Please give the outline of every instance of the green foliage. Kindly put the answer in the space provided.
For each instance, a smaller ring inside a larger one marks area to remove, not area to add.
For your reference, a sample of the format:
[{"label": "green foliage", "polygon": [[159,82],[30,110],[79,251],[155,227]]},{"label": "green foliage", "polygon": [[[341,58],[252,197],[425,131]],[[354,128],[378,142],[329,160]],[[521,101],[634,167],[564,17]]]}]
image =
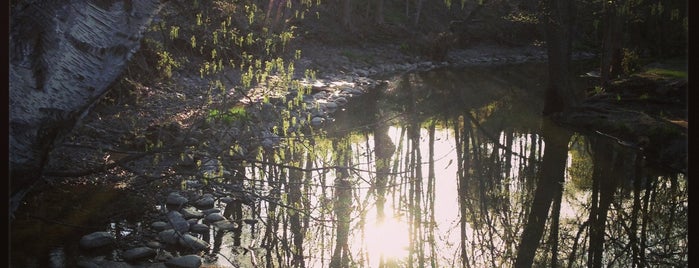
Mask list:
[{"label": "green foliage", "polygon": [[167,51],[158,51],[157,53],[159,57],[158,64],[158,71],[159,69],[161,75],[166,78],[170,78],[172,76],[172,72],[173,68],[177,68],[180,67],[180,63],[173,58],[171,54]]},{"label": "green foliage", "polygon": [[603,94],[605,92],[605,88],[601,86],[594,86],[594,87],[593,91],[595,95]]},{"label": "green foliage", "polygon": [[645,71],[646,74],[651,74],[657,76],[676,78],[687,78],[687,72],[685,71],[668,69],[660,68],[652,68]]},{"label": "green foliage", "polygon": [[522,23],[531,24],[536,24],[540,23],[539,16],[538,18],[537,14],[532,13],[519,12],[515,13],[510,13],[504,17],[504,19],[509,21]]},{"label": "green foliage", "polygon": [[640,65],[639,55],[634,51],[626,48],[624,48],[622,54],[623,52],[622,59],[622,72],[627,75],[631,74],[639,70],[641,66]]},{"label": "green foliage", "polygon": [[217,109],[212,109],[208,111],[207,122],[211,122],[215,120],[219,120],[226,123],[230,123],[234,121],[248,121],[250,118],[244,106],[236,106],[224,111]]},{"label": "green foliage", "polygon": [[593,163],[592,157],[589,152],[589,146],[587,141],[584,136],[577,134],[572,139],[570,154],[570,160],[571,162],[570,166],[567,170],[568,174],[575,189],[582,190],[590,190],[592,185]]}]

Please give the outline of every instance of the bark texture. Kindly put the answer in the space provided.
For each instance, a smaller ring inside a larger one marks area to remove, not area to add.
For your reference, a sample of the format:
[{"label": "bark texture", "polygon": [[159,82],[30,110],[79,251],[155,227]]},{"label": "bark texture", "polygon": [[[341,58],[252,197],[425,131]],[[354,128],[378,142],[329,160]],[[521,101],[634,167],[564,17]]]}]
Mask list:
[{"label": "bark texture", "polygon": [[107,90],[109,86],[121,73],[133,53],[138,49],[142,34],[161,6],[160,0],[73,0],[69,1],[23,1],[11,7],[9,88],[10,92],[10,152],[11,186],[14,196],[40,178],[43,165],[53,144],[60,140]]}]

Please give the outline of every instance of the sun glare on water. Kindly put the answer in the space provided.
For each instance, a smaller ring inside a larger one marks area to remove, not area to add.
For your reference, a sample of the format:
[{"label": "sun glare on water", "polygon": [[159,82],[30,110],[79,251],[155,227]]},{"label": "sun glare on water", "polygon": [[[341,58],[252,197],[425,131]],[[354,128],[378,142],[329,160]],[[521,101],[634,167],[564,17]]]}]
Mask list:
[{"label": "sun glare on water", "polygon": [[399,260],[408,256],[409,240],[409,235],[407,223],[402,221],[398,218],[388,216],[381,222],[376,221],[365,226],[365,245],[370,257],[371,263],[378,263],[380,258],[383,256],[384,260]]}]

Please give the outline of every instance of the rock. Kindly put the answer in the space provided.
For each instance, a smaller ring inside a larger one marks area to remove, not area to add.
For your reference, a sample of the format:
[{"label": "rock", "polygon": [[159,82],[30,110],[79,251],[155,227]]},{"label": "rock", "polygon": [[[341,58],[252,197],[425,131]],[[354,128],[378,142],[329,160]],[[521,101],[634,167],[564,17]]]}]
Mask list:
[{"label": "rock", "polygon": [[167,229],[171,227],[170,226],[168,223],[161,221],[156,221],[151,224],[151,227],[156,231],[162,231]]},{"label": "rock", "polygon": [[197,218],[201,218],[205,215],[194,207],[187,207],[182,210],[182,216],[186,219]]},{"label": "rock", "polygon": [[100,265],[97,264],[91,261],[87,260],[81,260],[77,262],[77,267],[82,268],[100,268]]},{"label": "rock", "polygon": [[167,267],[176,268],[197,268],[201,266],[202,262],[202,261],[200,257],[196,255],[187,255],[185,256],[184,256],[173,258],[167,261],[165,264]]},{"label": "rock", "polygon": [[209,231],[209,226],[208,226],[204,224],[196,224],[192,226],[191,225],[190,231],[194,233],[203,234],[207,234]]},{"label": "rock", "polygon": [[177,233],[174,229],[169,229],[167,230],[162,231],[159,233],[159,237],[162,242],[169,244],[176,244],[178,240],[179,235]]},{"label": "rock", "polygon": [[343,106],[347,104],[348,102],[348,100],[346,98],[342,97],[338,97],[333,100],[334,104],[335,103],[339,106]]},{"label": "rock", "polygon": [[162,244],[156,241],[151,241],[147,242],[146,246],[147,246],[151,248],[162,248]]},{"label": "rock", "polygon": [[313,119],[312,117],[311,124],[313,126],[320,126],[325,122],[325,118],[321,117],[314,117]]},{"label": "rock", "polygon": [[237,228],[238,226],[237,224],[228,220],[221,220],[213,223],[214,224],[212,225],[221,230],[232,230]]},{"label": "rock", "polygon": [[187,232],[189,228],[189,224],[184,218],[181,213],[180,213],[176,211],[169,211],[167,215],[168,219],[174,230],[181,233]]},{"label": "rock", "polygon": [[328,93],[324,91],[321,91],[313,95],[313,99],[318,100],[322,100],[327,98],[328,97]]},{"label": "rock", "polygon": [[245,224],[253,225],[257,223],[258,221],[255,219],[244,219],[243,222],[247,223]]},{"label": "rock", "polygon": [[264,148],[269,149],[270,149],[280,144],[281,140],[281,138],[276,134],[266,130],[261,132],[261,136],[262,134],[262,140],[261,144]]},{"label": "rock", "polygon": [[205,196],[195,202],[195,206],[198,208],[213,208],[215,201],[213,197],[211,196]]},{"label": "rock", "polygon": [[224,220],[226,218],[219,213],[213,213],[208,215],[204,218],[204,222],[208,222],[210,223],[219,221]]},{"label": "rock", "polygon": [[187,221],[190,227],[198,223],[199,221],[199,219],[194,218],[187,220]]},{"label": "rock", "polygon": [[158,261],[162,262],[167,261],[175,257],[169,252],[165,250],[160,250],[162,251],[158,251],[157,255],[155,258],[156,261]]},{"label": "rock", "polygon": [[186,187],[193,188],[193,189],[197,189],[203,187],[204,185],[200,182],[196,180],[186,180],[185,183]]},{"label": "rock", "polygon": [[[93,268],[91,267],[110,268],[130,268],[141,267],[143,266],[138,266],[132,265],[126,262],[122,262],[107,260],[96,261],[83,261],[77,265],[79,266],[77,267],[86,267]],[[161,267],[156,264],[147,267],[151,268]]]},{"label": "rock", "polygon": [[188,198],[181,196],[179,193],[173,192],[169,194],[166,200],[166,204],[168,205],[177,206],[181,206],[187,203],[188,202]]},{"label": "rock", "polygon": [[178,241],[181,246],[194,249],[197,250],[204,250],[208,248],[209,244],[206,242],[200,239],[189,234],[184,234]]},{"label": "rock", "polygon": [[154,257],[156,255],[156,251],[154,249],[147,247],[137,247],[139,248],[135,248],[125,251],[123,255],[124,260],[129,261],[134,261],[142,259]]},{"label": "rock", "polygon": [[335,111],[338,107],[338,105],[334,102],[330,101],[328,102],[321,102],[320,105],[323,108],[330,111]]},{"label": "rock", "polygon": [[348,87],[344,88],[343,88],[341,92],[352,95],[362,95],[363,93],[362,91],[354,88]]},{"label": "rock", "polygon": [[83,236],[80,240],[80,246],[86,249],[96,248],[112,244],[115,239],[111,233],[107,232],[96,232]]},{"label": "rock", "polygon": [[199,172],[199,174],[205,178],[212,178],[220,176],[219,174],[226,172],[222,169],[222,163],[217,159],[205,159],[207,160],[202,160],[202,163]]},{"label": "rock", "polygon": [[[214,213],[220,213],[221,211],[220,209],[216,208],[210,208],[212,209],[207,209],[202,211],[202,212],[204,215],[208,215]],[[227,198],[231,200],[233,199],[229,197],[225,197],[220,200],[225,203],[229,203],[231,201],[227,202],[226,202],[223,200]]]}]

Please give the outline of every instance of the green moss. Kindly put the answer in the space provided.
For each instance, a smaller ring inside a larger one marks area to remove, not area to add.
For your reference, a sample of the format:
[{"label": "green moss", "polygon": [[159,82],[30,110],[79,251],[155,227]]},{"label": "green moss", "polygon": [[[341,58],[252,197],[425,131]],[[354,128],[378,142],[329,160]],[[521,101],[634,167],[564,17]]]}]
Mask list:
[{"label": "green moss", "polygon": [[687,78],[687,72],[685,71],[668,69],[658,68],[652,68],[647,70],[642,74],[647,74],[647,75],[664,77],[673,78]]}]

